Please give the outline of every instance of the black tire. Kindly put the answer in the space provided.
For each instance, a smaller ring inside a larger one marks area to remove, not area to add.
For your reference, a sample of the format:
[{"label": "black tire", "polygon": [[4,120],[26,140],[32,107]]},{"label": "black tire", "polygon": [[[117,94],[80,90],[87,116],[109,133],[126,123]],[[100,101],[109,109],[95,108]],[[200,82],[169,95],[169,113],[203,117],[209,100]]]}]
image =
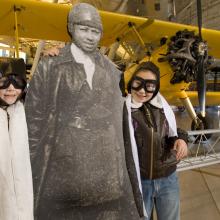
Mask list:
[{"label": "black tire", "polygon": [[[196,121],[192,121],[191,128],[191,130],[204,130],[211,129],[212,127],[212,126],[211,122],[207,116],[203,117],[201,114],[197,114],[197,116],[200,120],[200,123],[198,124],[194,122]],[[207,139],[210,139],[212,135],[213,134],[207,134],[205,135]],[[198,140],[200,140],[200,135],[195,138]],[[203,137],[202,140],[203,141],[207,140]]]}]

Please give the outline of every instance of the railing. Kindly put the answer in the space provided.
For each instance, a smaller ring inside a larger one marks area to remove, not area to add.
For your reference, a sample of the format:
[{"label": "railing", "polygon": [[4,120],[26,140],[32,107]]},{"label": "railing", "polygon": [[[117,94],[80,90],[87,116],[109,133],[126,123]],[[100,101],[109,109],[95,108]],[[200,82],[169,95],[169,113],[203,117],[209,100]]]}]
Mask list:
[{"label": "railing", "polygon": [[[189,131],[188,132],[189,137],[188,150],[188,156],[181,161],[178,165],[177,167],[177,171],[183,171],[198,168],[215,164],[220,163],[220,129],[211,129],[207,130]],[[211,137],[207,138],[208,135],[211,135]]]}]

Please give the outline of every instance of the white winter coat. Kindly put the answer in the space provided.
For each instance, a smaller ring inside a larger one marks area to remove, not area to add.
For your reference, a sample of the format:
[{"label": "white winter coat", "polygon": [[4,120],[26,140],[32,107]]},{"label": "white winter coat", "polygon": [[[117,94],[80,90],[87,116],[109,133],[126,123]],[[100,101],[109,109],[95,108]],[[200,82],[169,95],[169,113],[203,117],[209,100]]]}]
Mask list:
[{"label": "white winter coat", "polygon": [[[0,109],[0,220],[33,220],[33,193],[31,167],[30,163],[29,150],[27,128],[26,121],[23,104],[19,101],[17,103],[12,105],[7,108],[7,111],[1,108]],[[8,119],[7,112],[10,118]]]}]

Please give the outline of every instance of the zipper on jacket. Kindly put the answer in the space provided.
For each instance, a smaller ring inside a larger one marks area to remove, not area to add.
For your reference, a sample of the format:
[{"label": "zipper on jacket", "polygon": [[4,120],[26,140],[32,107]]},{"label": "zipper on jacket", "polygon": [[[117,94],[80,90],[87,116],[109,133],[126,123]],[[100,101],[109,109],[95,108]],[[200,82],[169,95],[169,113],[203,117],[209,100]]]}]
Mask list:
[{"label": "zipper on jacket", "polygon": [[153,160],[154,162],[153,157],[153,145],[154,133],[154,129],[152,126],[151,131],[151,136],[150,149],[150,153],[151,151],[150,156],[150,179],[152,179],[153,173]]},{"label": "zipper on jacket", "polygon": [[152,116],[150,110],[146,107],[148,106],[143,106],[145,107],[146,115],[147,118],[151,126],[151,133],[150,148],[150,169],[149,178],[152,179],[153,175],[153,169],[154,155],[154,151],[153,147],[154,141],[154,124],[152,118]]}]

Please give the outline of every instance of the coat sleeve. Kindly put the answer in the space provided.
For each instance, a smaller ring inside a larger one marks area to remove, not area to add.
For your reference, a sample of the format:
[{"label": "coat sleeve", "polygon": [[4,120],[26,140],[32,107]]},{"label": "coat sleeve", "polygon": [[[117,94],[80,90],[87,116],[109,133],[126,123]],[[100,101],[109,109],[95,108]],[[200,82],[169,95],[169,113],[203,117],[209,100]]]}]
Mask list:
[{"label": "coat sleeve", "polygon": [[144,213],[143,208],[143,199],[142,194],[139,188],[138,179],[134,161],[132,152],[132,148],[130,138],[130,134],[128,120],[128,114],[125,103],[124,105],[123,110],[123,133],[125,152],[125,157],[127,169],[131,184],[135,202],[138,212],[140,217],[143,217]]},{"label": "coat sleeve", "polygon": [[45,124],[45,120],[47,116],[46,113],[46,104],[47,106],[46,100],[48,91],[47,85],[47,81],[46,77],[49,73],[48,65],[48,61],[44,57],[39,63],[33,76],[30,82],[27,93],[25,103],[25,109],[27,121],[28,131],[30,149],[31,161],[35,158],[38,145],[40,145],[41,138],[45,131],[44,127],[46,126]]},{"label": "coat sleeve", "polygon": [[187,144],[188,142],[188,133],[184,130],[180,128],[177,128],[178,139],[183,139]]},{"label": "coat sleeve", "polygon": [[166,139],[168,147],[172,148],[174,146],[174,142],[178,139],[182,139],[183,140],[187,143],[188,143],[188,133],[184,130],[180,128],[177,128],[177,135],[179,136],[175,137],[171,137],[167,138],[167,141]]},{"label": "coat sleeve", "polygon": [[125,80],[124,77],[124,73],[121,73],[120,75],[120,79],[119,86],[123,97],[126,97]]}]

